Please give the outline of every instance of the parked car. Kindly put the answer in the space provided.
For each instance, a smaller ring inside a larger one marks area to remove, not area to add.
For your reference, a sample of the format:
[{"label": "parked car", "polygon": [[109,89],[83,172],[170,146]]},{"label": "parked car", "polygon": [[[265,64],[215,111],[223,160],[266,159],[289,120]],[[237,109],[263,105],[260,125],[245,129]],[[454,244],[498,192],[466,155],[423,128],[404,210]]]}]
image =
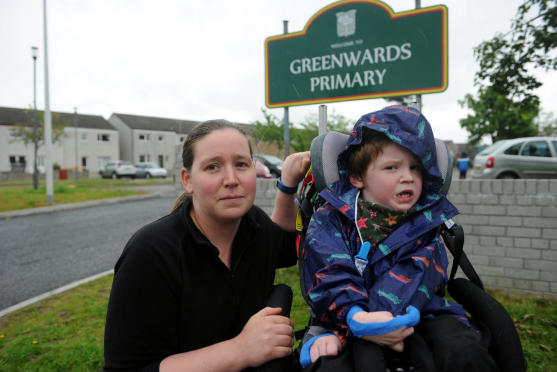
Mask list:
[{"label": "parked car", "polygon": [[557,138],[553,137],[528,137],[509,140],[501,140],[477,154],[474,160],[472,175],[473,179],[516,179],[520,178],[531,179],[544,179],[557,178]]},{"label": "parked car", "polygon": [[123,177],[129,177],[133,180],[136,176],[136,170],[133,164],[128,161],[116,160],[112,161],[112,160],[107,163],[105,167],[99,171],[100,177],[103,178],[111,178],[115,179]]},{"label": "parked car", "polygon": [[141,162],[136,164],[136,177],[149,179],[153,177],[159,177],[166,178],[168,173],[166,169],[161,167],[157,163],[149,162]]},{"label": "parked car", "polygon": [[273,178],[277,178],[281,177],[283,160],[275,156],[271,155],[260,154],[255,156],[254,157],[260,160],[264,165],[268,167],[271,173],[272,177]]},{"label": "parked car", "polygon": [[272,178],[272,176],[268,167],[266,166],[260,161],[258,159],[254,159],[254,165],[256,172],[256,176],[268,179]]}]

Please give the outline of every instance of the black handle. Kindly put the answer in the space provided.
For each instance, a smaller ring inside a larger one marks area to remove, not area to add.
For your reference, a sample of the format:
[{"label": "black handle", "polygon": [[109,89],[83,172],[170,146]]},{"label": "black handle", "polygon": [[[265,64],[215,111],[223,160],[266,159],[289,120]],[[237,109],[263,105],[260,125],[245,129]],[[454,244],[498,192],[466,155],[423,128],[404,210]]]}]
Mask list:
[{"label": "black handle", "polygon": [[[274,289],[267,301],[266,306],[275,308],[279,307],[283,310],[278,314],[289,318],[293,299],[293,292],[289,285],[282,284],[274,285]],[[257,370],[261,372],[289,372],[292,368],[292,360],[290,355],[286,357],[272,360],[260,366]]]}]

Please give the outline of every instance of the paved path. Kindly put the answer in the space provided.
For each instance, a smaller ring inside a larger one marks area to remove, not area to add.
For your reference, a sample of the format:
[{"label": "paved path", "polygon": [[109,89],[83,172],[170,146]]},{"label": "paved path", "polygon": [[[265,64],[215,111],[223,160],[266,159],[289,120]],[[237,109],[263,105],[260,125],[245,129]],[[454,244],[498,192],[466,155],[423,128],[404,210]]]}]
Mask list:
[{"label": "paved path", "polygon": [[112,269],[129,238],[141,227],[167,214],[171,209],[175,200],[173,185],[162,185],[154,187],[142,187],[141,190],[162,192],[162,197],[152,199],[57,212],[0,220],[0,298],[0,310],[75,281]]}]

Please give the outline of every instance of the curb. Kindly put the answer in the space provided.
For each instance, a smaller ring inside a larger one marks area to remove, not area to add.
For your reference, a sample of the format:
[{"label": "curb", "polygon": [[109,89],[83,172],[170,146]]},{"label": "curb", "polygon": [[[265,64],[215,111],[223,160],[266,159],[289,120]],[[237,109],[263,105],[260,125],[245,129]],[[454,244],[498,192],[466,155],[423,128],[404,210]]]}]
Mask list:
[{"label": "curb", "polygon": [[20,309],[40,301],[53,295],[61,293],[68,290],[76,287],[80,285],[94,280],[110,274],[115,271],[112,269],[92,276],[87,278],[76,281],[64,286],[45,293],[22,302],[18,304],[12,306],[0,311],[0,318],[12,312]]},{"label": "curb", "polygon": [[113,204],[130,201],[143,200],[162,196],[161,192],[154,192],[152,193],[112,198],[102,199],[82,202],[63,204],[52,206],[43,207],[27,209],[10,211],[0,213],[0,219],[18,217],[47,213],[70,210],[102,205]]}]

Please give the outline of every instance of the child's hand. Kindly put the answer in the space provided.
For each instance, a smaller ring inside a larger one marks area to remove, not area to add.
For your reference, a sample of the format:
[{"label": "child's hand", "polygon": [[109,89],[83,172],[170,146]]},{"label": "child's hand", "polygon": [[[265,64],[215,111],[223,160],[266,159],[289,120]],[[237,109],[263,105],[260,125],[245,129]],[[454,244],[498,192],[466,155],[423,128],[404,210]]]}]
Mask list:
[{"label": "child's hand", "polygon": [[336,356],[342,349],[341,343],[336,336],[332,335],[328,336],[324,336],[319,338],[311,345],[310,353],[311,363],[315,362],[320,356]]},{"label": "child's hand", "polygon": [[[371,336],[371,335],[362,336],[361,338],[375,343],[380,345],[389,347],[398,352],[402,352],[404,348],[403,340],[414,332],[414,328],[401,327],[401,328],[395,330],[384,334],[376,335]],[[386,311],[372,312],[359,312],[354,315],[353,319],[360,323],[383,322],[388,322],[394,318],[392,314]]]}]

